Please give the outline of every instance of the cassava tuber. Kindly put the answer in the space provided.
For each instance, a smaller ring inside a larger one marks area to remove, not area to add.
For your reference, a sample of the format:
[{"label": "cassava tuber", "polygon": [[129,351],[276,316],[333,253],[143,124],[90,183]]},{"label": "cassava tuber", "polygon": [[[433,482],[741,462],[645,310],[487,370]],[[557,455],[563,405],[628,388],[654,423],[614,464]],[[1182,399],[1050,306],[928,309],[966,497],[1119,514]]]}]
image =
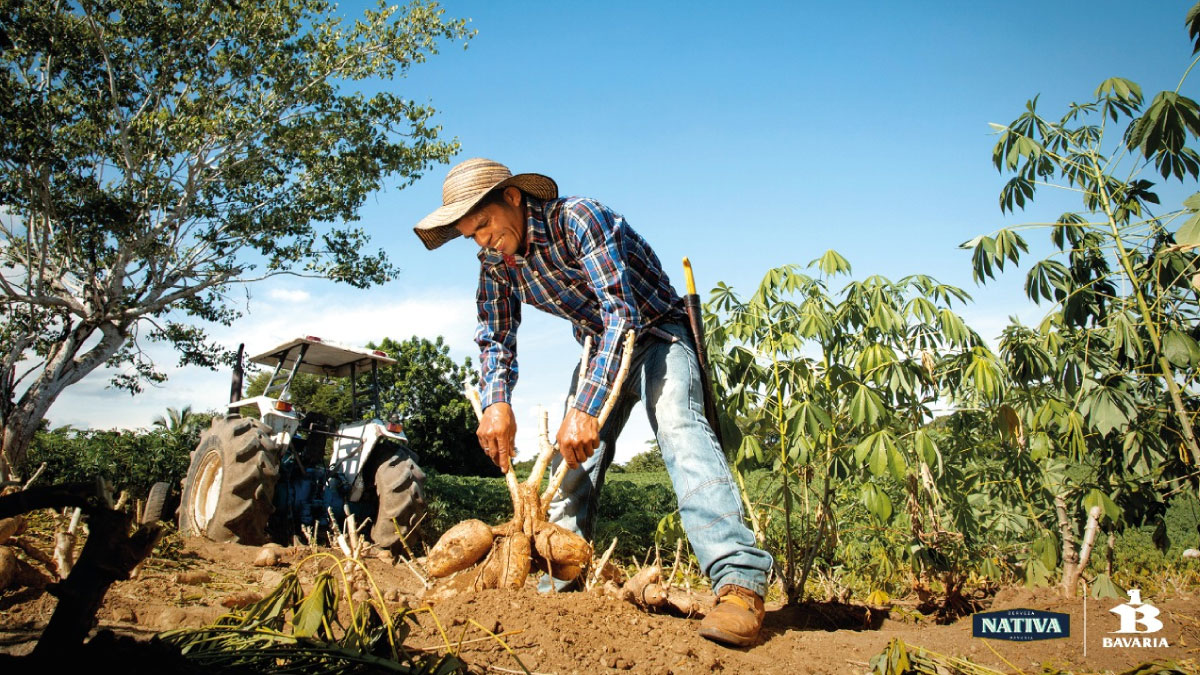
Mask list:
[{"label": "cassava tuber", "polygon": [[485,555],[493,545],[493,529],[481,520],[471,519],[459,523],[448,530],[439,540],[426,558],[426,566],[433,577],[444,577],[471,566]]}]

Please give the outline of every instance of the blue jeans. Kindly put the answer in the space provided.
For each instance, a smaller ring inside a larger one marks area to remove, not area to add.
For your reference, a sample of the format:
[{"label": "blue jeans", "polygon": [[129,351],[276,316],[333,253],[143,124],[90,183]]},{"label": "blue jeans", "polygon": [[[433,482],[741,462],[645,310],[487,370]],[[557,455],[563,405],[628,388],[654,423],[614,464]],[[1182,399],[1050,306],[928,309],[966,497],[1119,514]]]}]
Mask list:
[{"label": "blue jeans", "polygon": [[[773,566],[770,554],[756,547],[753,534],[745,524],[741,500],[724,455],[704,415],[702,384],[697,360],[687,328],[680,324],[664,324],[661,329],[677,339],[672,341],[649,334],[640,335],[620,397],[599,435],[599,448],[580,468],[569,470],[558,495],[549,508],[548,520],[591,539],[598,501],[607,468],[613,460],[616,440],[636,400],[643,400],[678,500],[681,521],[704,574],[710,578],[714,592],[730,582],[765,596],[767,571]],[[551,590],[551,579],[544,575],[538,586],[543,593]],[[561,591],[570,584],[556,580],[552,581]],[[563,458],[556,454],[553,466],[556,470]],[[572,392],[578,375],[578,366],[572,380]]]}]

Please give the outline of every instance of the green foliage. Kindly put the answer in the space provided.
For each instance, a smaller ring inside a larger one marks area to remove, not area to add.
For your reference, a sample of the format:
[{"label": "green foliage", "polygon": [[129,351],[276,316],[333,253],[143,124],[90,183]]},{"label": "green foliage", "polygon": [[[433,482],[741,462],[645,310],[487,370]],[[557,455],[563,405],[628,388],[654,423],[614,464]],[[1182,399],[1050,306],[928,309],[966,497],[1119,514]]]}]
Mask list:
[{"label": "green foliage", "polygon": [[[605,548],[614,537],[619,540],[614,554],[626,559],[643,559],[647,551],[655,546],[655,534],[660,520],[677,510],[676,498],[666,473],[641,474],[645,479],[638,481],[626,480],[630,473],[606,481],[600,499],[593,540],[597,548]],[[674,541],[665,541],[662,545],[674,547]]]},{"label": "green foliage", "polygon": [[[941,460],[949,448],[962,464],[980,455],[980,445],[935,436],[926,430],[934,405],[947,400],[966,406],[987,406],[1004,398],[1005,377],[999,360],[952,309],[969,298],[965,292],[924,275],[914,275],[895,282],[879,276],[849,282],[838,293],[830,292],[827,278],[810,276],[794,265],[769,270],[756,291],[746,299],[722,283],[713,291],[706,320],[718,396],[740,443],[732,466],[750,505],[749,514],[756,535],[774,552],[789,602],[798,600],[813,563],[839,544],[838,529],[847,519],[847,504],[860,505],[875,527],[887,530],[904,511],[915,540],[881,548],[898,552],[887,564],[892,570],[902,558],[924,573],[949,571],[948,557],[970,554],[955,542],[974,534],[979,525],[962,514],[970,508],[959,496],[970,479]],[[850,263],[833,251],[808,264],[827,274],[849,274]],[[766,468],[768,487],[747,484],[749,471]],[[899,509],[906,500],[918,508]]]},{"label": "green foliage", "polygon": [[503,479],[453,475],[428,472],[424,490],[429,512],[429,522],[422,529],[433,541],[452,526],[466,519],[479,519],[493,526],[511,519],[513,515],[513,504]]},{"label": "green foliage", "polygon": [[491,476],[499,475],[499,470],[482,451],[475,434],[477,422],[470,404],[462,394],[462,382],[469,376],[473,381],[477,377],[469,358],[457,365],[448,355],[449,349],[440,336],[434,341],[416,337],[400,342],[385,337],[379,344],[370,344],[370,348],[383,350],[399,362],[380,372],[381,398],[385,416],[400,416],[412,446],[419,454],[422,465],[442,472]]},{"label": "green foliage", "polygon": [[[1031,300],[1052,305],[1048,316],[1034,331],[1013,325],[1004,335],[1015,382],[1029,394],[1016,407],[1028,428],[1046,428],[1057,448],[1098,459],[1096,486],[1115,497],[1122,491],[1122,467],[1137,463],[1143,476],[1152,466],[1164,479],[1189,473],[1186,464],[1200,464],[1200,450],[1193,431],[1200,402],[1195,395],[1200,359],[1196,330],[1200,315],[1195,279],[1200,270],[1196,249],[1200,241],[1200,192],[1186,199],[1181,206],[1160,213],[1157,179],[1193,184],[1200,175],[1200,154],[1192,147],[1200,131],[1200,105],[1177,90],[1157,93],[1146,105],[1138,84],[1112,77],[1098,85],[1091,100],[1070,104],[1058,118],[1043,116],[1036,98],[1027,102],[1025,111],[1009,125],[994,125],[998,136],[992,158],[997,170],[1012,176],[1001,192],[1001,211],[1030,207],[1040,187],[1060,187],[1081,195],[1080,211],[1062,214],[1053,224],[1010,227],[962,244],[972,250],[975,279],[984,281],[1029,250],[1019,229],[1045,228],[1058,254],[1036,263],[1028,273],[1025,291]],[[1152,165],[1158,176],[1142,177]]]},{"label": "green foliage", "polygon": [[666,467],[661,450],[656,441],[648,441],[649,448],[645,451],[636,455],[628,460],[623,467],[624,472],[637,474],[666,472]]},{"label": "green foliage", "polygon": [[[1194,185],[1200,174],[1200,156],[1193,147],[1200,130],[1200,105],[1177,90],[1157,93],[1147,104],[1138,84],[1114,77],[1097,86],[1091,99],[1069,105],[1057,118],[1042,115],[1036,98],[1027,102],[1023,113],[1007,125],[998,125],[992,162],[1008,179],[1000,194],[1001,211],[1029,208],[1043,187],[1061,187],[1080,196],[1079,211],[1064,213],[1049,225],[1020,225],[968,241],[976,280],[985,282],[1029,250],[1022,232],[1034,228],[1046,230],[1055,254],[1032,265],[1024,286],[1028,298],[1051,309],[1044,319],[1032,329],[1014,322],[1001,335],[1001,359],[1009,393],[1001,407],[1006,445],[1033,461],[1017,463],[1009,473],[1024,483],[1030,519],[1042,531],[1064,526],[1050,516],[1055,496],[1067,503],[1066,525],[1077,532],[1088,508],[1100,506],[1102,532],[1114,533],[1145,526],[1156,530],[1158,543],[1166,544],[1164,493],[1195,487],[1200,451],[1194,432],[1198,415],[1200,297],[1197,293],[1200,192],[1176,207],[1160,210],[1158,179]],[[1044,583],[1055,566],[1026,556],[1026,579]],[[1195,8],[1188,20],[1194,30]]]},{"label": "green foliage", "polygon": [[156,428],[149,431],[105,430],[80,431],[67,426],[37,433],[28,453],[23,473],[29,475],[44,462],[47,466],[39,481],[53,484],[75,482],[91,483],[100,477],[112,482],[116,491],[127,490],[133,498],[144,498],[154,483],[164,481],[174,486],[182,480],[188,468],[190,452],[197,444],[201,429],[206,428],[212,414],[192,415],[196,423],[182,430]]},{"label": "green foliage", "polygon": [[[351,23],[325,0],[199,3],[177,1],[104,0],[34,3],[0,1],[5,43],[0,53],[0,117],[6,124],[0,151],[0,201],[10,215],[0,227],[0,265],[9,270],[0,289],[0,373],[22,362],[40,364],[18,397],[14,383],[4,379],[4,452],[18,464],[37,425],[59,392],[103,364],[117,368],[113,385],[134,391],[166,377],[145,355],[141,342],[163,342],[178,350],[181,365],[215,366],[228,356],[197,322],[230,323],[238,314],[229,295],[230,285],[287,273],[325,277],[361,288],[386,281],[396,272],[381,251],[371,252],[365,231],[352,225],[366,197],[389,180],[404,187],[457,152],[457,143],[440,140],[432,109],[398,93],[393,85],[446,41],[465,41],[473,35],[463,20],[444,19],[438,5],[418,0],[403,8],[381,4]],[[373,77],[393,84],[367,97],[356,83]]]}]

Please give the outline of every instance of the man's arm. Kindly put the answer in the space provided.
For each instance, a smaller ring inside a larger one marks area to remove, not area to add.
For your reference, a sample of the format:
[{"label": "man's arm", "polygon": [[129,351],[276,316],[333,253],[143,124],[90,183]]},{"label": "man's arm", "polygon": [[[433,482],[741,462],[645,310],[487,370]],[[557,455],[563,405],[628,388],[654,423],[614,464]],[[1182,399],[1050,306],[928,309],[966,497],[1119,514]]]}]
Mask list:
[{"label": "man's arm", "polygon": [[477,431],[477,436],[484,451],[494,463],[505,471],[509,471],[511,458],[515,455],[516,422],[510,405],[511,391],[518,378],[516,332],[521,320],[520,303],[509,284],[496,278],[482,267],[477,294],[478,324],[475,339],[480,349],[481,395],[484,414]]},{"label": "man's arm", "polygon": [[603,325],[603,331],[595,353],[589,363],[585,373],[581,373],[574,408],[593,417],[597,417],[607,397],[618,367],[621,342],[626,331],[639,326],[640,320],[636,302],[628,277],[628,270],[623,233],[613,213],[598,203],[590,200],[579,200],[569,211],[569,231],[576,239],[579,255],[590,285],[598,298]]},{"label": "man's arm", "polygon": [[585,371],[580,373],[575,400],[565,416],[557,436],[559,451],[572,469],[592,455],[598,446],[598,416],[609,393],[619,363],[618,352],[623,335],[630,328],[639,325],[637,306],[628,279],[627,263],[621,231],[611,211],[591,200],[582,200],[572,205],[565,215],[568,219],[568,229],[591,286],[599,301],[603,330],[599,344]]}]

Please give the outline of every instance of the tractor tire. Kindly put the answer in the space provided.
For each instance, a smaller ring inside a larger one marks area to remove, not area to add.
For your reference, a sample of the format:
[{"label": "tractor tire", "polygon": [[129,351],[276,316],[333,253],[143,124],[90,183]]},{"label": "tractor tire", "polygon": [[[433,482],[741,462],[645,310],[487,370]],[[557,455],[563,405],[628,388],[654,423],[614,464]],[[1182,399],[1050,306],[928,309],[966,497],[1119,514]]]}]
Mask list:
[{"label": "tractor tire", "polygon": [[413,535],[426,513],[426,504],[423,493],[425,475],[409,452],[401,447],[379,466],[375,473],[375,485],[378,502],[378,508],[370,537],[377,547],[398,555],[404,552],[404,542],[414,543]]},{"label": "tractor tire", "polygon": [[164,520],[166,505],[170,490],[170,485],[166,482],[156,482],[152,486],[148,494],[140,519],[140,524],[152,524]]},{"label": "tractor tire", "polygon": [[179,513],[179,529],[183,535],[202,536],[214,541],[238,543],[245,545],[259,545],[268,542],[267,525],[274,508],[272,501],[280,467],[279,453],[266,425],[256,420],[233,415],[213,418],[211,429],[203,434],[197,447],[192,454],[191,464],[184,482]]}]

